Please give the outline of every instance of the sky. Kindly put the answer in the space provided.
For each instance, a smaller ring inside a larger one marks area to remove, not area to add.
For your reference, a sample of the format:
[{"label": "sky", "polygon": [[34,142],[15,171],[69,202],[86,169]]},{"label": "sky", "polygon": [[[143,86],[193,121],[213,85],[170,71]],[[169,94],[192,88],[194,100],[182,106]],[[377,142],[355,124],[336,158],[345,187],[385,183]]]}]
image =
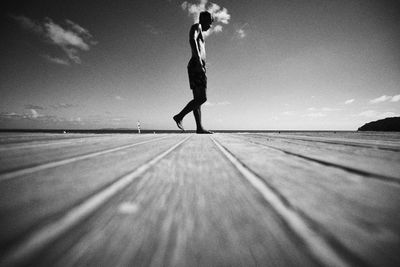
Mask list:
[{"label": "sky", "polygon": [[[0,128],[57,129],[135,128],[139,119],[142,129],[177,129],[172,117],[179,112],[192,97],[186,67],[191,55],[188,32],[201,9],[214,12],[215,22],[206,39],[208,88],[208,101],[202,107],[203,126],[208,129],[220,130],[355,130],[367,122],[400,115],[400,5],[399,1],[367,0],[217,0],[213,1],[149,0],[44,1],[5,1],[1,12],[0,73]],[[195,125],[192,113],[182,121],[186,129],[194,129]]]}]

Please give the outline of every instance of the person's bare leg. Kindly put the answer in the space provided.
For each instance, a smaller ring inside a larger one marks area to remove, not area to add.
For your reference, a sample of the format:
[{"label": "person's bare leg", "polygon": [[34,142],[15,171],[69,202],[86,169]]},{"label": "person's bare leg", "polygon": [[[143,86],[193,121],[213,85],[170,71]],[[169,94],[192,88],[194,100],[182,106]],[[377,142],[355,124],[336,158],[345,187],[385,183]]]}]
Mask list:
[{"label": "person's bare leg", "polygon": [[212,134],[212,132],[204,129],[202,125],[201,118],[201,105],[206,102],[207,99],[206,94],[206,88],[199,88],[193,90],[194,98],[199,105],[198,107],[193,109],[193,113],[195,118],[196,124],[196,133],[201,134]]},{"label": "person's bare leg", "polygon": [[201,110],[200,106],[204,103],[206,102],[206,88],[196,88],[191,90],[193,90],[193,95],[194,99],[189,102],[182,110],[181,112],[174,116],[173,117],[174,120],[179,128],[184,131],[184,129],[182,125],[182,121],[185,116],[190,112],[193,111],[196,123],[196,129],[197,127],[196,133],[209,134],[213,132],[211,132],[203,129],[201,122]]},{"label": "person's bare leg", "polygon": [[196,123],[196,131],[202,130],[203,128],[201,124],[201,106],[200,106],[195,109],[193,109],[193,113]]},{"label": "person's bare leg", "polygon": [[210,134],[214,133],[210,131],[204,129],[201,123],[201,106],[197,107],[199,108],[193,110],[193,112],[196,122],[196,133],[199,134]]},{"label": "person's bare leg", "polygon": [[183,108],[181,112],[174,116],[173,117],[173,118],[177,125],[177,127],[183,131],[185,131],[182,124],[182,121],[185,116],[196,108],[198,105],[195,100],[196,99],[193,99]]},{"label": "person's bare leg", "polygon": [[206,130],[202,127],[201,120],[201,106],[197,107],[199,108],[193,110],[194,118],[195,116],[196,126],[196,133],[201,134],[212,134],[213,132]]}]

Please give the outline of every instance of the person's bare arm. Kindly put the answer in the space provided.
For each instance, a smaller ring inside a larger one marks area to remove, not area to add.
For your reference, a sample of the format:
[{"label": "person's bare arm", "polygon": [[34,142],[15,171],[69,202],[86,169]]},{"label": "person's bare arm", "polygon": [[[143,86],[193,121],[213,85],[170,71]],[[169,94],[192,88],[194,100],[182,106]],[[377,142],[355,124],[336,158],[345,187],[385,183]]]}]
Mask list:
[{"label": "person's bare arm", "polygon": [[201,34],[201,30],[198,24],[194,25],[193,25],[190,31],[190,40],[189,40],[192,52],[192,57],[196,57],[195,58],[198,63],[198,64],[195,65],[198,66],[198,70],[205,72],[205,69],[203,61],[201,57],[201,53],[200,48],[197,42],[197,37],[198,39],[199,34]]}]

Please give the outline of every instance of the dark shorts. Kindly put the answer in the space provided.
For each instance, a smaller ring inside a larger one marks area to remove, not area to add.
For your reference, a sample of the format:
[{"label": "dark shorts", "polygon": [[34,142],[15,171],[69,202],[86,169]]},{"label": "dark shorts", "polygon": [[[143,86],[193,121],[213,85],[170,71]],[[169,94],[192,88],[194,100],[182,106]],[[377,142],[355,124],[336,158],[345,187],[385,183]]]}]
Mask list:
[{"label": "dark shorts", "polygon": [[205,73],[203,72],[194,71],[189,68],[188,67],[188,72],[190,87],[191,89],[200,88],[207,88],[207,78]]},{"label": "dark shorts", "polygon": [[188,71],[190,87],[191,89],[198,88],[207,88],[207,80],[206,73],[201,71],[200,72],[198,66],[198,62],[193,58],[191,58],[189,62],[187,67]]}]

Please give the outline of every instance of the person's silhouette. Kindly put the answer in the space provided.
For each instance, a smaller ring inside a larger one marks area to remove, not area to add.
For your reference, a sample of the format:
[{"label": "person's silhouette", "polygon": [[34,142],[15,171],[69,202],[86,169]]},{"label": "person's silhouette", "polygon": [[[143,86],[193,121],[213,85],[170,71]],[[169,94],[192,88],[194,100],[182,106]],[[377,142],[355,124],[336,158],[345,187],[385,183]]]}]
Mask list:
[{"label": "person's silhouette", "polygon": [[212,134],[212,132],[204,129],[201,122],[201,105],[207,101],[206,88],[207,90],[206,62],[205,40],[202,32],[206,31],[210,28],[213,21],[212,15],[206,11],[202,11],[199,16],[199,23],[192,25],[189,35],[190,46],[191,46],[192,55],[187,67],[188,71],[190,87],[193,92],[193,99],[183,108],[181,112],[174,116],[173,118],[179,128],[184,131],[182,124],[182,121],[186,114],[193,111],[196,123],[196,133],[201,134]]}]

